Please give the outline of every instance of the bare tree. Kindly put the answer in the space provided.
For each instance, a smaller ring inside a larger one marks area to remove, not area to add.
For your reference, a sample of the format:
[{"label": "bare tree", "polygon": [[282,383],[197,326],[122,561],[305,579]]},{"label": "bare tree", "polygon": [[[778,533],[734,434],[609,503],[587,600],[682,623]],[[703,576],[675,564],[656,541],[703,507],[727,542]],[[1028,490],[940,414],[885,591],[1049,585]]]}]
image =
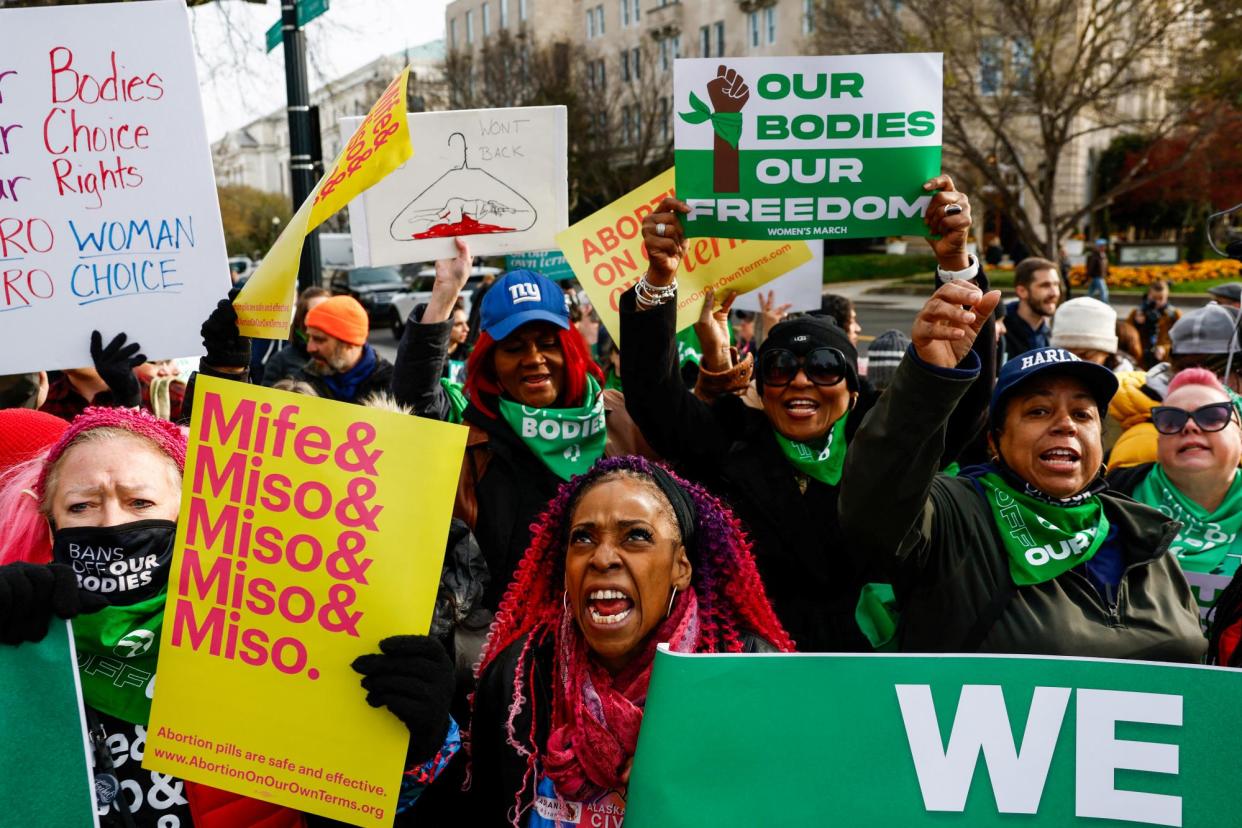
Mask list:
[{"label": "bare tree", "polygon": [[831,0],[818,0],[813,47],[822,54],[936,51],[944,53],[944,98],[943,141],[947,166],[991,192],[1029,249],[1054,257],[1059,241],[1116,197],[1172,170],[1139,162],[1106,190],[1067,197],[1057,189],[1069,156],[1119,133],[1139,134],[1154,142],[1175,132],[1185,136],[1192,151],[1211,136],[1217,120],[1201,99],[1185,93],[1194,83],[1202,17],[1189,0]]},{"label": "bare tree", "polygon": [[444,67],[451,109],[546,105],[567,106],[568,160],[572,213],[581,217],[617,198],[667,168],[672,163],[671,84],[652,83],[664,71],[653,42],[647,40],[625,52],[620,63],[613,54],[606,55],[565,43],[535,43],[529,34],[503,31],[488,39],[476,53],[449,52]]}]

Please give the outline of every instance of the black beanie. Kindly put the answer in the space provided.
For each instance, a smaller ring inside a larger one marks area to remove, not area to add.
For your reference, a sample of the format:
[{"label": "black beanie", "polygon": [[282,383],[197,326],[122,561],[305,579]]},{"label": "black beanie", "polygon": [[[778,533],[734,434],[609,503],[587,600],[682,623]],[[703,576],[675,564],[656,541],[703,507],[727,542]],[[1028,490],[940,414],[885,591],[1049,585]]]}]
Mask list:
[{"label": "black beanie", "polygon": [[[768,333],[756,356],[756,366],[760,365],[766,351],[776,348],[786,349],[798,356],[803,356],[816,347],[831,347],[843,352],[851,369],[845,379],[850,390],[858,391],[857,364],[857,352],[846,334],[833,318],[821,316],[800,316],[780,322]],[[755,379],[758,390],[762,391],[762,371],[756,370]]]}]

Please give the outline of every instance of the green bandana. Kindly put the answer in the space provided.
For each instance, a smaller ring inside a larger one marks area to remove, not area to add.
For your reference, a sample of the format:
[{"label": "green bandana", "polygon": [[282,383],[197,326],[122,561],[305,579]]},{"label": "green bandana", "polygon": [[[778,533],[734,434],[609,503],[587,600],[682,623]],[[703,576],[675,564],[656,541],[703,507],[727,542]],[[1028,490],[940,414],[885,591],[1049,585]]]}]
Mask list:
[{"label": "green bandana", "polygon": [[1181,522],[1182,526],[1169,550],[1178,557],[1184,569],[1196,572],[1232,575],[1242,558],[1242,546],[1238,542],[1242,529],[1242,472],[1236,473],[1230,489],[1216,510],[1209,513],[1198,504],[1185,497],[1168,478],[1158,463],[1135,489],[1132,496],[1137,501],[1155,507],[1168,517]]},{"label": "green bandana", "polygon": [[700,124],[706,121],[710,120],[715,133],[731,146],[737,148],[742,131],[743,121],[741,112],[711,112],[710,106],[691,91],[689,99],[692,111],[685,113],[679,113],[681,118],[690,124]]},{"label": "green bandana", "polygon": [[606,441],[606,425],[603,398],[598,382],[588,373],[586,398],[590,402],[579,408],[544,409],[527,407],[502,398],[499,402],[500,413],[523,442],[558,477],[567,481],[573,476],[585,472],[603,455]]},{"label": "green bandana", "polygon": [[144,724],[149,720],[151,700],[147,694],[148,687],[154,678],[167,593],[165,591],[154,597],[130,606],[110,606],[96,613],[78,616],[72,622],[84,700],[89,706],[130,723]]},{"label": "green bandana", "polygon": [[459,424],[464,422],[464,412],[470,402],[464,392],[463,386],[446,378],[441,378],[440,382],[450,406],[448,422]]},{"label": "green bandana", "polygon": [[1101,501],[1093,495],[1077,506],[1059,506],[1050,504],[1015,490],[999,475],[990,472],[979,477],[1008,555],[1011,575],[1016,585],[1023,586],[1046,582],[1091,559],[1107,537],[1109,526]]},{"label": "green bandana", "polygon": [[822,446],[810,445],[790,440],[774,430],[776,439],[787,459],[797,470],[828,485],[837,485],[840,480],[846,451],[845,428],[848,411],[831,428]]}]

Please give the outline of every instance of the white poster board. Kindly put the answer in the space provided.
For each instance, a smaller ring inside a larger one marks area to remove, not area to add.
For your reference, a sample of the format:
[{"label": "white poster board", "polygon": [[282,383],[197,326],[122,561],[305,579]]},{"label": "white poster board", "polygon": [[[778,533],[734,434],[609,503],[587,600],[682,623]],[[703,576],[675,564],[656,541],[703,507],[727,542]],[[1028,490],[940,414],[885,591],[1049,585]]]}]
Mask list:
[{"label": "white poster board", "polygon": [[737,297],[732,307],[737,310],[761,312],[759,298],[773,291],[775,307],[790,304],[789,312],[817,310],[821,307],[823,284],[823,241],[811,240],[806,243],[812,252],[812,259],[755,290]]},{"label": "white poster board", "polygon": [[[349,204],[349,214],[357,264],[378,266],[437,260],[456,255],[454,235],[468,240],[473,255],[489,255],[556,248],[556,234],[568,226],[566,109],[562,106],[548,106],[408,114],[414,154],[405,164]],[[362,119],[349,117],[340,121],[343,140],[347,140]]]},{"label": "white poster board", "polygon": [[181,0],[0,10],[0,374],[90,366],[90,331],[98,329],[107,343],[118,332],[128,333],[151,359],[201,354],[200,324],[231,285],[185,3]]}]

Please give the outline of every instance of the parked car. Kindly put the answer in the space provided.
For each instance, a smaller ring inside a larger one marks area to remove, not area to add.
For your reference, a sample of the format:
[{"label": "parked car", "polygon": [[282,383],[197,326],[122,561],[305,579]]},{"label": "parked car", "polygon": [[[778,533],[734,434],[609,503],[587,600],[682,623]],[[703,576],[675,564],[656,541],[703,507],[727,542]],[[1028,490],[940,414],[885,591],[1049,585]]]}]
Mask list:
[{"label": "parked car", "polygon": [[393,297],[406,289],[397,267],[352,267],[333,269],[328,282],[329,291],[334,295],[348,295],[357,299],[367,312],[372,329],[393,324],[398,320],[397,312],[393,304]]},{"label": "parked car", "polygon": [[[414,308],[420,304],[429,301],[434,278],[434,267],[428,267],[419,271],[408,290],[393,297],[392,302],[395,309],[395,318],[391,326],[394,337],[399,341],[403,333],[405,324]],[[482,282],[484,278],[489,276],[493,278],[503,272],[500,268],[485,266],[474,266],[461,296],[465,309],[468,315],[472,305],[472,297],[475,290]]]},{"label": "parked car", "polygon": [[252,274],[257,265],[249,256],[232,256],[228,260],[232,280],[234,284],[241,284]]}]

